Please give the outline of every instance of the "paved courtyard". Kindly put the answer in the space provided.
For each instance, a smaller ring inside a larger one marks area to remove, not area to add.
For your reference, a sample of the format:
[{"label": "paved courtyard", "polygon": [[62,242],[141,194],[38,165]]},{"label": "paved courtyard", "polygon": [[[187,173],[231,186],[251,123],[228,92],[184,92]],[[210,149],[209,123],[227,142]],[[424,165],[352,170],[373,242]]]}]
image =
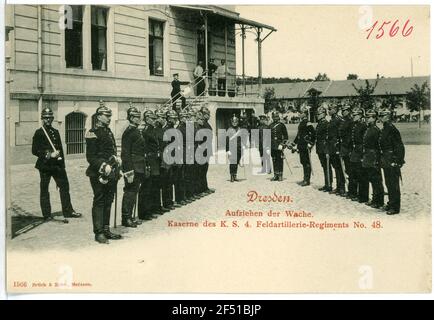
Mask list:
[{"label": "paved courtyard", "polygon": [[[120,264],[120,281],[126,285],[114,288],[109,283],[96,281],[95,274],[86,269],[80,271],[81,276],[88,275],[95,282],[93,290],[133,290],[158,292],[173,291],[210,291],[218,292],[237,288],[243,292],[267,291],[309,290],[310,286],[297,283],[285,286],[270,274],[270,284],[264,276],[255,285],[244,278],[253,279],[258,267],[269,268],[267,261],[275,261],[274,267],[277,272],[285,272],[285,266],[294,259],[300,259],[308,264],[311,259],[321,259],[321,263],[342,266],[352,255],[366,257],[366,249],[371,248],[379,263],[385,259],[384,254],[402,250],[402,254],[422,256],[415,264],[429,263],[431,250],[430,246],[431,174],[430,147],[425,145],[415,146],[406,146],[406,164],[403,168],[402,210],[400,215],[388,216],[382,212],[354,202],[318,191],[323,181],[320,165],[316,155],[312,156],[314,173],[311,186],[302,188],[295,183],[303,177],[297,154],[286,153],[293,174],[285,167],[284,182],[270,182],[271,175],[256,175],[258,159],[257,149],[252,149],[252,162],[239,170],[240,182],[230,183],[227,165],[211,165],[208,177],[210,186],[216,189],[215,193],[186,206],[167,213],[134,229],[129,229],[118,226],[115,230],[125,237],[119,241],[111,241],[110,245],[100,245],[93,241],[91,211],[92,193],[88,179],[84,173],[87,166],[85,159],[67,160],[67,170],[70,182],[72,202],[76,211],[83,213],[83,219],[69,219],[69,224],[52,222],[43,224],[8,241],[9,260],[15,266],[9,275],[24,271],[20,263],[32,261],[43,269],[48,267],[43,262],[46,257],[55,265],[60,264],[53,256],[68,260],[77,268],[74,257],[93,266],[101,255],[115,264]],[[11,166],[10,198],[11,204],[8,214],[40,216],[39,201],[39,176],[32,164]],[[351,227],[347,230],[339,230],[271,228],[257,228],[257,220],[276,222],[291,221],[295,223],[307,220],[317,223],[346,223]],[[146,283],[136,282],[128,276],[130,268],[141,264],[153,270],[152,275],[168,272],[168,278],[159,282],[148,274]],[[225,272],[242,272],[243,276],[240,283],[215,282],[210,279],[212,286],[201,277],[208,273],[203,268],[216,272],[216,277],[224,276]],[[247,193],[253,190],[260,195],[288,195],[291,202],[248,202]],[[227,210],[263,211],[264,217],[225,217]],[[50,190],[53,212],[61,211],[59,196],[53,180]],[[289,218],[282,215],[287,210],[310,213],[310,217]],[[198,223],[200,227],[169,227],[170,224],[183,222]],[[319,280],[314,288],[325,292],[331,287]],[[119,220],[123,180],[118,187],[118,224]],[[345,245],[354,241],[360,252],[356,253]],[[279,216],[270,217],[265,214],[270,210],[281,212]],[[171,273],[174,267],[178,272],[183,271],[183,280]],[[353,222],[362,223],[367,226],[359,232]],[[206,221],[217,224],[216,228],[203,227]],[[401,255],[388,257],[393,261],[407,258]],[[379,221],[381,230],[370,227],[375,221]],[[409,241],[419,241],[420,246],[416,250]],[[225,220],[230,227],[222,229],[220,220]],[[332,250],[334,244],[342,247],[342,252]],[[199,280],[186,283],[187,279],[198,276]],[[233,228],[230,223],[235,220],[240,227]],[[352,287],[343,285],[342,289],[351,291]],[[225,263],[222,267],[222,261],[232,261],[233,265]],[[309,273],[313,276],[319,271],[315,269]],[[291,281],[296,281],[297,277],[291,274]],[[392,240],[388,243],[389,236],[400,241]],[[339,283],[335,283],[334,289],[339,288]],[[101,271],[111,267],[104,265]],[[282,251],[282,247],[292,249]]]}]

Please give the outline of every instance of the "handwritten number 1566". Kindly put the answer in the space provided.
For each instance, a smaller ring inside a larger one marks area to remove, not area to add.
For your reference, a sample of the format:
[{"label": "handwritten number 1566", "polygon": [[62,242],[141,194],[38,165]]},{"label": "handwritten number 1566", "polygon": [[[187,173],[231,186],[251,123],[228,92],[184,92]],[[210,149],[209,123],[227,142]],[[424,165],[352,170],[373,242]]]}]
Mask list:
[{"label": "handwritten number 1566", "polygon": [[[389,27],[388,32],[390,37],[394,37],[398,33],[400,28],[399,24],[399,20],[395,20],[393,24],[390,27],[391,22],[392,21],[384,21],[378,29],[379,21],[377,20],[370,28],[365,31],[369,32],[366,38],[367,39],[369,39],[371,35],[374,30],[377,30],[377,33],[375,37],[377,39],[379,39],[383,37],[387,28]],[[407,37],[411,34],[413,30],[413,26],[409,26],[410,20],[408,18],[401,30],[401,33],[403,37]]]}]

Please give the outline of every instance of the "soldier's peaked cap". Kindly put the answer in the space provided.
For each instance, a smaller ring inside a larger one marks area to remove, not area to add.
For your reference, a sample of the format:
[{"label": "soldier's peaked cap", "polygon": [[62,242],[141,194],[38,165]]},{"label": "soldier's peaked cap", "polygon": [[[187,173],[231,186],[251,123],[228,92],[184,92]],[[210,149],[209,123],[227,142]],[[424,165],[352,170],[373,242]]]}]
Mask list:
[{"label": "soldier's peaked cap", "polygon": [[358,115],[362,115],[363,117],[364,113],[364,110],[360,108],[356,108],[352,110],[352,114],[353,116]]},{"label": "soldier's peaked cap", "polygon": [[177,112],[173,110],[169,110],[166,114],[167,117],[172,118],[178,118]]},{"label": "soldier's peaked cap", "polygon": [[102,115],[111,116],[112,114],[112,112],[110,108],[106,107],[104,103],[101,100],[100,102],[100,106],[97,108],[96,113],[98,115]]},{"label": "soldier's peaked cap", "polygon": [[323,107],[319,107],[317,110],[317,114],[325,114],[326,113],[326,109]]},{"label": "soldier's peaked cap", "polygon": [[391,111],[388,109],[382,109],[381,111],[380,109],[379,115],[382,116],[391,115]]},{"label": "soldier's peaked cap", "polygon": [[41,118],[54,118],[54,116],[53,112],[49,107],[45,107],[42,111],[41,114]]},{"label": "soldier's peaked cap", "polygon": [[375,117],[377,116],[377,112],[373,109],[369,109],[371,110],[366,111],[365,115],[368,117]]},{"label": "soldier's peaked cap", "polygon": [[155,117],[155,115],[153,111],[148,109],[148,111],[147,109],[144,113],[144,118],[151,117],[151,118]]},{"label": "soldier's peaked cap", "polygon": [[155,114],[159,117],[164,117],[165,115],[165,111],[162,109],[157,109],[155,112]]},{"label": "soldier's peaked cap", "polygon": [[258,118],[263,119],[267,119],[267,116],[263,114],[262,114],[258,116],[260,117]]}]

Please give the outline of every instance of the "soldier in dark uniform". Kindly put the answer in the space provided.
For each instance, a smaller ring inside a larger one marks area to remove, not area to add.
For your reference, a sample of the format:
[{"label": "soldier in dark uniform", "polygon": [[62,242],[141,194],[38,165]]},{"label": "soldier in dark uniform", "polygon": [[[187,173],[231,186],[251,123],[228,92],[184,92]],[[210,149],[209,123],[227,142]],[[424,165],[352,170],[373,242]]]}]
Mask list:
[{"label": "soldier in dark uniform", "polygon": [[[42,110],[41,117],[43,123],[43,127],[37,129],[33,137],[32,148],[32,154],[38,157],[35,167],[39,170],[40,178],[40,206],[44,220],[51,220],[52,216],[49,191],[49,184],[52,176],[56,183],[59,190],[63,216],[67,218],[78,218],[82,215],[75,212],[72,206],[69,190],[69,183],[65,167],[65,160],[59,131],[52,127],[52,123],[54,118],[53,111],[47,107]],[[46,136],[48,135],[55,148],[54,150]]]},{"label": "soldier in dark uniform", "polygon": [[368,126],[363,138],[363,157],[362,161],[363,173],[367,178],[368,182],[372,184],[373,195],[372,200],[366,204],[374,208],[381,208],[384,204],[384,191],[382,179],[381,170],[379,163],[380,157],[379,141],[380,129],[376,126],[377,116],[377,112],[374,110],[368,110],[366,113],[367,126]]},{"label": "soldier in dark uniform", "polygon": [[[207,159],[207,161],[205,165],[204,163],[203,170],[203,188],[205,193],[210,194],[215,192],[215,189],[211,188],[209,188],[207,177],[207,175],[209,167],[209,161],[211,157],[212,155],[213,157],[212,150],[207,150],[204,155]],[[202,112],[203,116],[203,123],[202,128],[205,129],[209,130],[212,134],[212,129],[211,125],[209,123],[210,116],[210,112],[208,108],[204,106],[203,106],[200,111]],[[212,135],[211,136],[211,141],[206,141],[206,143],[208,143],[212,145],[213,141],[212,140],[213,135]]]},{"label": "soldier in dark uniform", "polygon": [[141,120],[141,114],[136,107],[129,106],[131,107],[127,110],[127,118],[130,123],[122,135],[122,149],[121,151],[122,167],[124,174],[124,182],[125,180],[124,192],[122,202],[122,226],[136,228],[137,224],[132,217],[133,212],[136,201],[136,197],[138,193],[140,186],[144,179],[145,169],[145,164],[144,139],[138,128]]},{"label": "soldier in dark uniform", "polygon": [[321,165],[323,169],[324,177],[324,186],[318,189],[321,191],[328,192],[332,190],[333,177],[331,167],[328,151],[328,123],[326,119],[326,110],[322,107],[317,108],[317,117],[318,123],[316,129],[316,152],[318,155]]},{"label": "soldier in dark uniform", "polygon": [[331,117],[328,127],[328,148],[330,159],[331,164],[335,172],[336,180],[336,189],[329,192],[339,195],[345,196],[345,179],[339,156],[339,148],[340,150],[339,141],[339,128],[341,124],[342,120],[336,113],[337,111],[337,106],[331,105],[329,110],[329,114]]},{"label": "soldier in dark uniform", "polygon": [[108,239],[116,240],[121,239],[120,235],[112,233],[109,228],[111,207],[117,187],[118,180],[120,179],[120,168],[121,160],[117,156],[117,152],[115,140],[112,132],[109,127],[112,112],[101,100],[100,105],[96,111],[97,119],[96,126],[87,132],[86,137],[86,156],[89,166],[86,171],[86,175],[89,176],[94,195],[92,211],[93,225],[93,230],[95,234],[95,240],[100,243],[108,243]]},{"label": "soldier in dark uniform", "polygon": [[159,151],[160,172],[159,181],[159,188],[161,192],[161,210],[163,213],[174,209],[173,204],[173,191],[171,183],[171,178],[170,173],[171,165],[167,163],[163,160],[164,155],[168,142],[163,140],[164,133],[167,129],[171,129],[167,126],[166,115],[166,111],[162,109],[156,110],[157,119],[155,123],[155,130],[158,141]]},{"label": "soldier in dark uniform", "polygon": [[404,165],[405,152],[405,148],[401,138],[400,132],[398,130],[391,122],[391,110],[385,109],[380,111],[380,117],[383,127],[380,133],[379,142],[381,157],[380,162],[384,172],[385,183],[388,191],[388,203],[384,208],[389,216],[400,213],[401,197],[399,181],[401,174],[400,168]]},{"label": "soldier in dark uniform", "polygon": [[283,154],[284,147],[288,139],[288,133],[285,125],[280,121],[280,115],[276,110],[272,115],[273,122],[270,126],[271,134],[271,154],[273,165],[274,176],[270,181],[283,181],[283,166],[284,152]]},{"label": "soldier in dark uniform", "polygon": [[363,109],[355,108],[352,112],[353,120],[351,145],[350,160],[351,170],[355,183],[355,195],[350,199],[354,201],[358,201],[361,203],[365,203],[368,201],[369,193],[369,184],[367,178],[363,173],[362,167],[363,147],[363,139],[366,129],[366,125],[363,120]]},{"label": "soldier in dark uniform", "polygon": [[159,184],[160,166],[160,162],[159,141],[156,135],[154,126],[157,118],[152,110],[146,110],[144,113],[145,126],[142,132],[142,135],[144,140],[145,170],[146,168],[144,179],[139,189],[138,208],[138,218],[144,220],[149,220],[155,217],[155,214],[161,214],[161,208]]},{"label": "soldier in dark uniform", "polygon": [[[184,136],[185,142],[185,146],[184,150],[185,156],[185,190],[186,202],[190,203],[198,199],[195,195],[196,186],[195,175],[195,166],[194,162],[195,142],[187,139],[187,135],[188,136],[193,139],[196,132],[195,127],[195,113],[193,109],[188,109],[185,120],[185,128],[186,132]],[[187,130],[191,130],[194,132],[187,132]]]},{"label": "soldier in dark uniform", "polygon": [[182,96],[181,91],[181,85],[184,85],[189,83],[187,82],[181,82],[179,79],[179,75],[180,74],[177,73],[173,74],[174,79],[171,83],[172,89],[171,93],[172,105],[173,110],[176,110],[176,102],[174,102],[180,98],[181,102],[181,108],[184,109],[186,105],[186,100],[184,96]]},{"label": "soldier in dark uniform", "polygon": [[308,110],[304,108],[300,110],[300,117],[301,121],[299,124],[297,134],[293,142],[293,144],[297,146],[300,158],[300,162],[303,167],[303,181],[299,183],[302,186],[306,186],[310,185],[311,171],[312,170],[311,165],[310,153],[313,146],[315,142],[315,130],[312,125],[308,120]]},{"label": "soldier in dark uniform", "polygon": [[240,127],[239,126],[239,119],[234,114],[231,120],[231,125],[227,131],[226,144],[226,151],[229,162],[230,180],[231,182],[238,181],[237,176],[238,166],[241,158],[242,152],[242,147],[243,141],[242,137],[243,135]]},{"label": "soldier in dark uniform", "polygon": [[181,205],[185,205],[190,202],[186,201],[185,169],[186,167],[186,123],[188,116],[188,110],[184,109],[179,113],[179,124],[177,128],[180,132],[183,140],[182,145],[183,163],[177,166],[175,173],[174,189],[175,189],[175,202]]},{"label": "soldier in dark uniform", "polygon": [[352,134],[352,129],[353,123],[351,115],[351,108],[348,104],[341,107],[342,119],[338,128],[339,134],[339,157],[342,165],[344,165],[343,172],[345,172],[348,177],[348,194],[339,194],[348,198],[356,196],[356,186],[351,169],[350,155]]},{"label": "soldier in dark uniform", "polygon": [[268,146],[264,146],[264,136],[265,130],[269,130],[269,125],[267,124],[268,120],[266,115],[261,115],[260,114],[259,119],[260,122],[258,127],[259,131],[259,137],[258,145],[257,145],[261,159],[261,171],[258,173],[267,173],[267,174],[271,173],[271,150],[269,144]]}]

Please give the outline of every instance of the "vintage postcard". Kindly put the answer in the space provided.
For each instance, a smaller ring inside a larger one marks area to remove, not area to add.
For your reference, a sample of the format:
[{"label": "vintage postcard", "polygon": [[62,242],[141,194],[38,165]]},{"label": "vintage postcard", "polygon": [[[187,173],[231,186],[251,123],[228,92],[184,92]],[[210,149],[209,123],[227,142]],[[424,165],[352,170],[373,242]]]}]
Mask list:
[{"label": "vintage postcard", "polygon": [[5,32],[6,224],[6,292],[11,293],[430,293],[432,289],[430,70],[430,5],[279,5],[143,4],[117,5],[100,2],[93,4],[9,4],[4,6]]}]

